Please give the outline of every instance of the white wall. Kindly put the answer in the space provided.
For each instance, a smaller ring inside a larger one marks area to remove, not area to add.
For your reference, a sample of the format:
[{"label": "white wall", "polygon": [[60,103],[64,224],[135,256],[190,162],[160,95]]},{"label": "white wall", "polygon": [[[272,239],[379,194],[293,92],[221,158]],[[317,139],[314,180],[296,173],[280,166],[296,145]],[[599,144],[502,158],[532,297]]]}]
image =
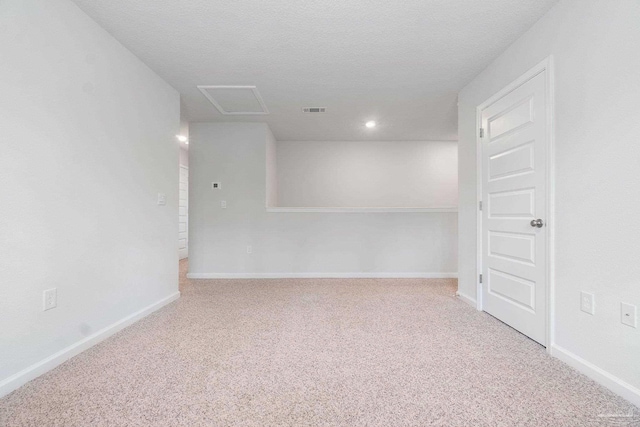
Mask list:
[{"label": "white wall", "polygon": [[[187,167],[189,166],[188,143],[179,142],[180,151],[179,154],[179,165]],[[185,118],[181,118],[180,123],[180,127],[178,135],[184,136],[189,138],[189,123]]]},{"label": "white wall", "polygon": [[278,177],[277,172],[278,168],[277,163],[277,143],[270,129],[267,127],[266,156],[266,207],[275,207],[279,205],[278,182]]},{"label": "white wall", "polygon": [[179,157],[179,165],[182,166],[188,167],[189,165],[189,161],[188,150],[183,148],[180,148]]},{"label": "white wall", "polygon": [[[188,140],[187,143],[179,142],[180,147],[179,154],[180,177],[179,178],[179,190],[178,239],[178,251],[180,260],[188,258],[188,171],[189,163]],[[189,138],[189,125],[185,118],[181,118],[179,135]]]},{"label": "white wall", "polygon": [[[176,239],[177,217],[178,148],[175,139],[179,124],[179,95],[68,0],[5,0],[0,3],[0,130],[0,233],[2,244],[0,250],[0,396],[145,313],[178,296]],[[57,308],[43,312],[43,290],[57,288]],[[167,206],[156,205],[159,192],[166,193]]]},{"label": "white wall", "polygon": [[[620,324],[620,302],[625,301],[640,306],[640,228],[637,223],[640,210],[640,177],[638,166],[640,158],[640,4],[637,0],[563,0],[462,91],[459,96],[460,223],[459,284],[461,292],[475,298],[476,288],[476,137],[475,107],[549,55],[553,55],[555,63],[556,155],[556,271],[555,300],[556,320],[554,353],[640,405],[640,330]],[[596,301],[596,312],[594,317],[580,311],[579,294],[581,290],[593,291]]]},{"label": "white wall", "polygon": [[188,258],[188,222],[189,199],[188,195],[189,191],[189,170],[188,153],[187,149],[180,147],[179,164],[180,168],[179,173],[179,179],[178,222],[178,251],[180,260]]},{"label": "white wall", "polygon": [[457,182],[457,141],[328,141],[308,142],[278,141],[277,146],[278,197],[280,206],[305,207],[399,207],[456,208],[458,195]]},{"label": "white wall", "polygon": [[[456,213],[281,213],[267,212],[265,207],[266,191],[267,145],[274,142],[267,125],[255,123],[190,123],[191,178],[190,185],[190,273],[192,277],[239,276],[271,276],[346,275],[354,273],[368,275],[439,274],[456,272]],[[210,188],[213,181],[222,181],[222,189],[215,191]],[[221,209],[221,200],[227,201],[227,209]],[[252,245],[253,253],[247,254],[247,245]]]}]

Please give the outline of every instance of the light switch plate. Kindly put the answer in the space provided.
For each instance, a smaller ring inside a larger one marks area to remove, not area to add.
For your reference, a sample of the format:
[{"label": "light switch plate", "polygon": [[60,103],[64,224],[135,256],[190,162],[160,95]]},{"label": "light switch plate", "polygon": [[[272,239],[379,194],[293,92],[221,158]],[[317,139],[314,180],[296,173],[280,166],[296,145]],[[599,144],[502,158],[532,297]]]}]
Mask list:
[{"label": "light switch plate", "polygon": [[226,209],[227,207],[227,202],[223,200],[222,202],[221,200],[221,208]]},{"label": "light switch plate", "polygon": [[166,205],[166,195],[163,193],[158,193],[157,202],[158,205]]},{"label": "light switch plate", "polygon": [[635,305],[625,303],[621,303],[621,323],[636,328],[637,326],[637,310]]},{"label": "light switch plate", "polygon": [[582,291],[584,292],[581,292],[581,310],[589,314],[594,315],[595,311],[595,299],[594,294],[586,292]]}]

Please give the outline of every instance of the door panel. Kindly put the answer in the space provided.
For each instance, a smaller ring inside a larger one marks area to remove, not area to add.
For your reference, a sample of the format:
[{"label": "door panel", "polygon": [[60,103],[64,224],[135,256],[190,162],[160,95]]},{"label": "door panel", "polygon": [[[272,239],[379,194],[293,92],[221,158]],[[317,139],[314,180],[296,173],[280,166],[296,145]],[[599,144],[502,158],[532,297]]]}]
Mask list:
[{"label": "door panel", "polygon": [[534,171],[534,141],[530,141],[522,145],[498,153],[489,157],[489,182],[499,179],[507,178],[517,174],[529,173]]},{"label": "door panel", "polygon": [[513,327],[541,344],[546,345],[546,269],[547,227],[537,228],[531,225],[532,220],[540,218],[546,221],[546,174],[547,126],[546,71],[538,74],[481,111],[481,126],[486,131],[482,141],[482,200],[486,202],[482,214],[482,304],[485,311]]},{"label": "door panel", "polygon": [[488,234],[488,254],[493,257],[504,258],[508,260],[516,261],[526,263],[531,265],[535,265],[535,238],[531,235],[490,231]]},{"label": "door panel", "polygon": [[490,141],[493,141],[505,135],[533,122],[534,121],[533,108],[533,101],[530,97],[513,105],[510,102],[507,109],[501,110],[494,116],[488,118],[487,125],[488,132],[491,136]]},{"label": "door panel", "polygon": [[492,269],[489,269],[487,284],[489,294],[500,296],[508,303],[515,304],[530,310],[534,310],[535,302],[535,282],[507,273]]},{"label": "door panel", "polygon": [[488,194],[488,214],[489,218],[533,218],[535,211],[535,189],[520,189],[522,190],[496,192]]}]

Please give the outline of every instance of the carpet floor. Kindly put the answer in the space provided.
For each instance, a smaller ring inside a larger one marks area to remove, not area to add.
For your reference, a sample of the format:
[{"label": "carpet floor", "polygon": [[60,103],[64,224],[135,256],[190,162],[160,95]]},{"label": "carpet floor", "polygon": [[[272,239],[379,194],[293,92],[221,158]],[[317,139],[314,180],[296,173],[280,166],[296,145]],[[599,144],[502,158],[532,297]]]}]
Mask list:
[{"label": "carpet floor", "polygon": [[640,425],[640,410],[545,353],[545,349],[487,314],[479,312],[454,297],[456,280],[388,279],[186,280],[186,264],[181,263],[181,298],[0,400],[0,426],[352,426],[554,426],[579,426]]}]

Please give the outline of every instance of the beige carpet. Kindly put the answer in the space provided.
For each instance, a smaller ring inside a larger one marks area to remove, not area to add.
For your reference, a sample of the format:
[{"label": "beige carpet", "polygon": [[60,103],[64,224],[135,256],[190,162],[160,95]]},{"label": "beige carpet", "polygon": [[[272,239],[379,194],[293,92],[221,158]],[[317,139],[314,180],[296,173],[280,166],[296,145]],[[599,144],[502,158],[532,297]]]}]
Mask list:
[{"label": "beige carpet", "polygon": [[0,426],[253,426],[579,426],[640,425],[639,410],[558,361],[547,356],[543,348],[488,315],[478,312],[454,297],[455,280],[206,280],[185,280],[186,263],[182,263],[181,299],[30,383],[0,401]]}]

